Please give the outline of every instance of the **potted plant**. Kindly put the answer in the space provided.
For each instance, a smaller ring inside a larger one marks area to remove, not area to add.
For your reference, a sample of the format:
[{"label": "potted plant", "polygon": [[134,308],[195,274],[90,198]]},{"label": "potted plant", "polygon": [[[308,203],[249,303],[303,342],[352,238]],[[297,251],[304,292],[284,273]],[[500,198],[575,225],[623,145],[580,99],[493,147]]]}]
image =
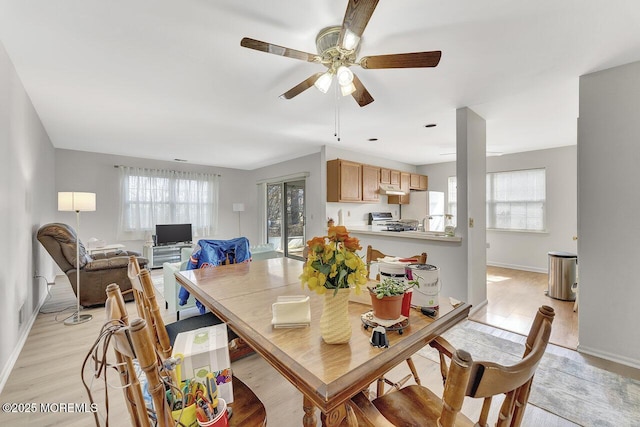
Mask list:
[{"label": "potted plant", "polygon": [[402,302],[406,291],[414,286],[419,286],[418,280],[411,280],[407,282],[403,279],[391,277],[385,278],[373,288],[368,288],[371,296],[373,311],[375,317],[386,320],[394,320],[400,317],[402,309]]}]

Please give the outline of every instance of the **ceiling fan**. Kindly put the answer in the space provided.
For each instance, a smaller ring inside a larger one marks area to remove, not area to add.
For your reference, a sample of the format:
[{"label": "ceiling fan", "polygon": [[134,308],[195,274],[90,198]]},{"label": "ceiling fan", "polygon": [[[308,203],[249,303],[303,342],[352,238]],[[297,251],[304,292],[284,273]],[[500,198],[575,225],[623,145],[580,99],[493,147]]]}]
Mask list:
[{"label": "ceiling fan", "polygon": [[374,100],[357,76],[350,70],[350,66],[357,65],[365,69],[405,68],[436,67],[441,59],[441,51],[435,51],[369,56],[362,57],[357,62],[357,56],[362,35],[376,7],[379,0],[349,0],[343,21],[342,26],[332,26],[321,30],[316,38],[317,55],[261,41],[246,37],[241,40],[241,46],[264,52],[310,62],[320,63],[329,69],[325,72],[316,73],[284,93],[279,97],[290,100],[312,86],[318,88],[321,92],[326,93],[331,85],[334,75],[338,82],[343,96],[351,95],[362,108]]}]

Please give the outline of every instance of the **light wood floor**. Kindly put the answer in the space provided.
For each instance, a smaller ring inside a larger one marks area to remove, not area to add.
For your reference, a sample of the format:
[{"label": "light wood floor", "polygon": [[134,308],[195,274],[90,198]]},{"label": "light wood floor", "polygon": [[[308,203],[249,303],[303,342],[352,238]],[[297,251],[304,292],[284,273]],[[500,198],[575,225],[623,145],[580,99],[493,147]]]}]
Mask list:
[{"label": "light wood floor", "polygon": [[576,350],[578,343],[578,313],[573,311],[574,302],[557,300],[544,295],[548,285],[548,275],[544,273],[538,273],[497,267],[487,266],[487,290],[488,304],[473,314],[470,318],[476,321],[520,334],[527,335],[538,307],[544,304],[554,308],[556,315],[554,320],[550,343]]},{"label": "light wood floor", "polygon": [[[65,316],[54,314],[39,314],[22,351],[0,397],[0,402],[34,403],[38,406],[43,403],[76,403],[89,402],[80,378],[80,367],[89,349],[97,337],[104,320],[104,308],[94,308],[85,311],[95,316],[90,322],[75,326],[64,326],[61,322]],[[238,376],[255,391],[267,409],[269,425],[279,427],[300,426],[303,414],[300,393],[259,356],[253,355],[233,363],[234,375]],[[94,425],[93,416],[87,413],[43,413],[39,411],[29,414],[0,413],[0,425],[65,426],[85,426]],[[128,426],[129,420],[117,378],[109,374],[109,420],[111,426]],[[43,311],[56,311],[70,306],[75,308],[75,301],[68,281],[63,277],[52,288],[52,299],[44,306]],[[550,426],[573,426],[574,424],[529,404],[525,414],[524,427]],[[434,362],[420,356],[413,356],[423,383],[439,394],[442,388],[438,367]],[[91,387],[102,418],[105,413],[104,385],[96,379]],[[472,322],[478,329],[515,341],[522,340],[523,336]],[[471,417],[478,416],[481,402],[467,401],[462,411]],[[397,381],[409,372],[404,362],[386,376]],[[576,358],[583,358],[577,352],[550,345],[550,351],[572,354]],[[171,322],[176,316],[167,313],[166,320]],[[135,313],[132,302],[127,307],[130,313]],[[640,378],[637,370],[628,375]],[[153,274],[162,274],[160,269]],[[101,418],[101,425],[105,424]]]}]

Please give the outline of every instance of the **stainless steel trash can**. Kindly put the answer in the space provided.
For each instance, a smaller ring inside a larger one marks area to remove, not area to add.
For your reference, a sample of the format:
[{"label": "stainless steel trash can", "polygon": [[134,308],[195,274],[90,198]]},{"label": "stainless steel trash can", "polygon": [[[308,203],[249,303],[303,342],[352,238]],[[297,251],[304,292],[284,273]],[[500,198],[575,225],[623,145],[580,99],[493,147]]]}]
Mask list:
[{"label": "stainless steel trash can", "polygon": [[577,255],[572,253],[558,251],[558,252],[548,252],[548,286],[547,295],[551,298],[568,301],[574,301],[576,297],[575,289],[576,279]]}]

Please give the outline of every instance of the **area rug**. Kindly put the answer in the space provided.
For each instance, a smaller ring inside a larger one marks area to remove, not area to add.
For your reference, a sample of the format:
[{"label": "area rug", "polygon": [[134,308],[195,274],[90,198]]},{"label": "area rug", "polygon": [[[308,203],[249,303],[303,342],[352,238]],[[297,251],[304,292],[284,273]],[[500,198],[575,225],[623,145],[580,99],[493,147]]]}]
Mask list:
[{"label": "area rug", "polygon": [[[543,357],[537,370],[532,387],[529,403],[582,426],[605,427],[630,427],[640,425],[640,381],[624,377],[586,364],[547,352]],[[524,345],[491,335],[474,329],[468,321],[457,326],[443,335],[455,347],[467,350],[475,360],[488,360],[503,364],[511,364],[521,359],[524,349]],[[438,353],[430,348],[425,348],[418,354],[438,363]]]}]

